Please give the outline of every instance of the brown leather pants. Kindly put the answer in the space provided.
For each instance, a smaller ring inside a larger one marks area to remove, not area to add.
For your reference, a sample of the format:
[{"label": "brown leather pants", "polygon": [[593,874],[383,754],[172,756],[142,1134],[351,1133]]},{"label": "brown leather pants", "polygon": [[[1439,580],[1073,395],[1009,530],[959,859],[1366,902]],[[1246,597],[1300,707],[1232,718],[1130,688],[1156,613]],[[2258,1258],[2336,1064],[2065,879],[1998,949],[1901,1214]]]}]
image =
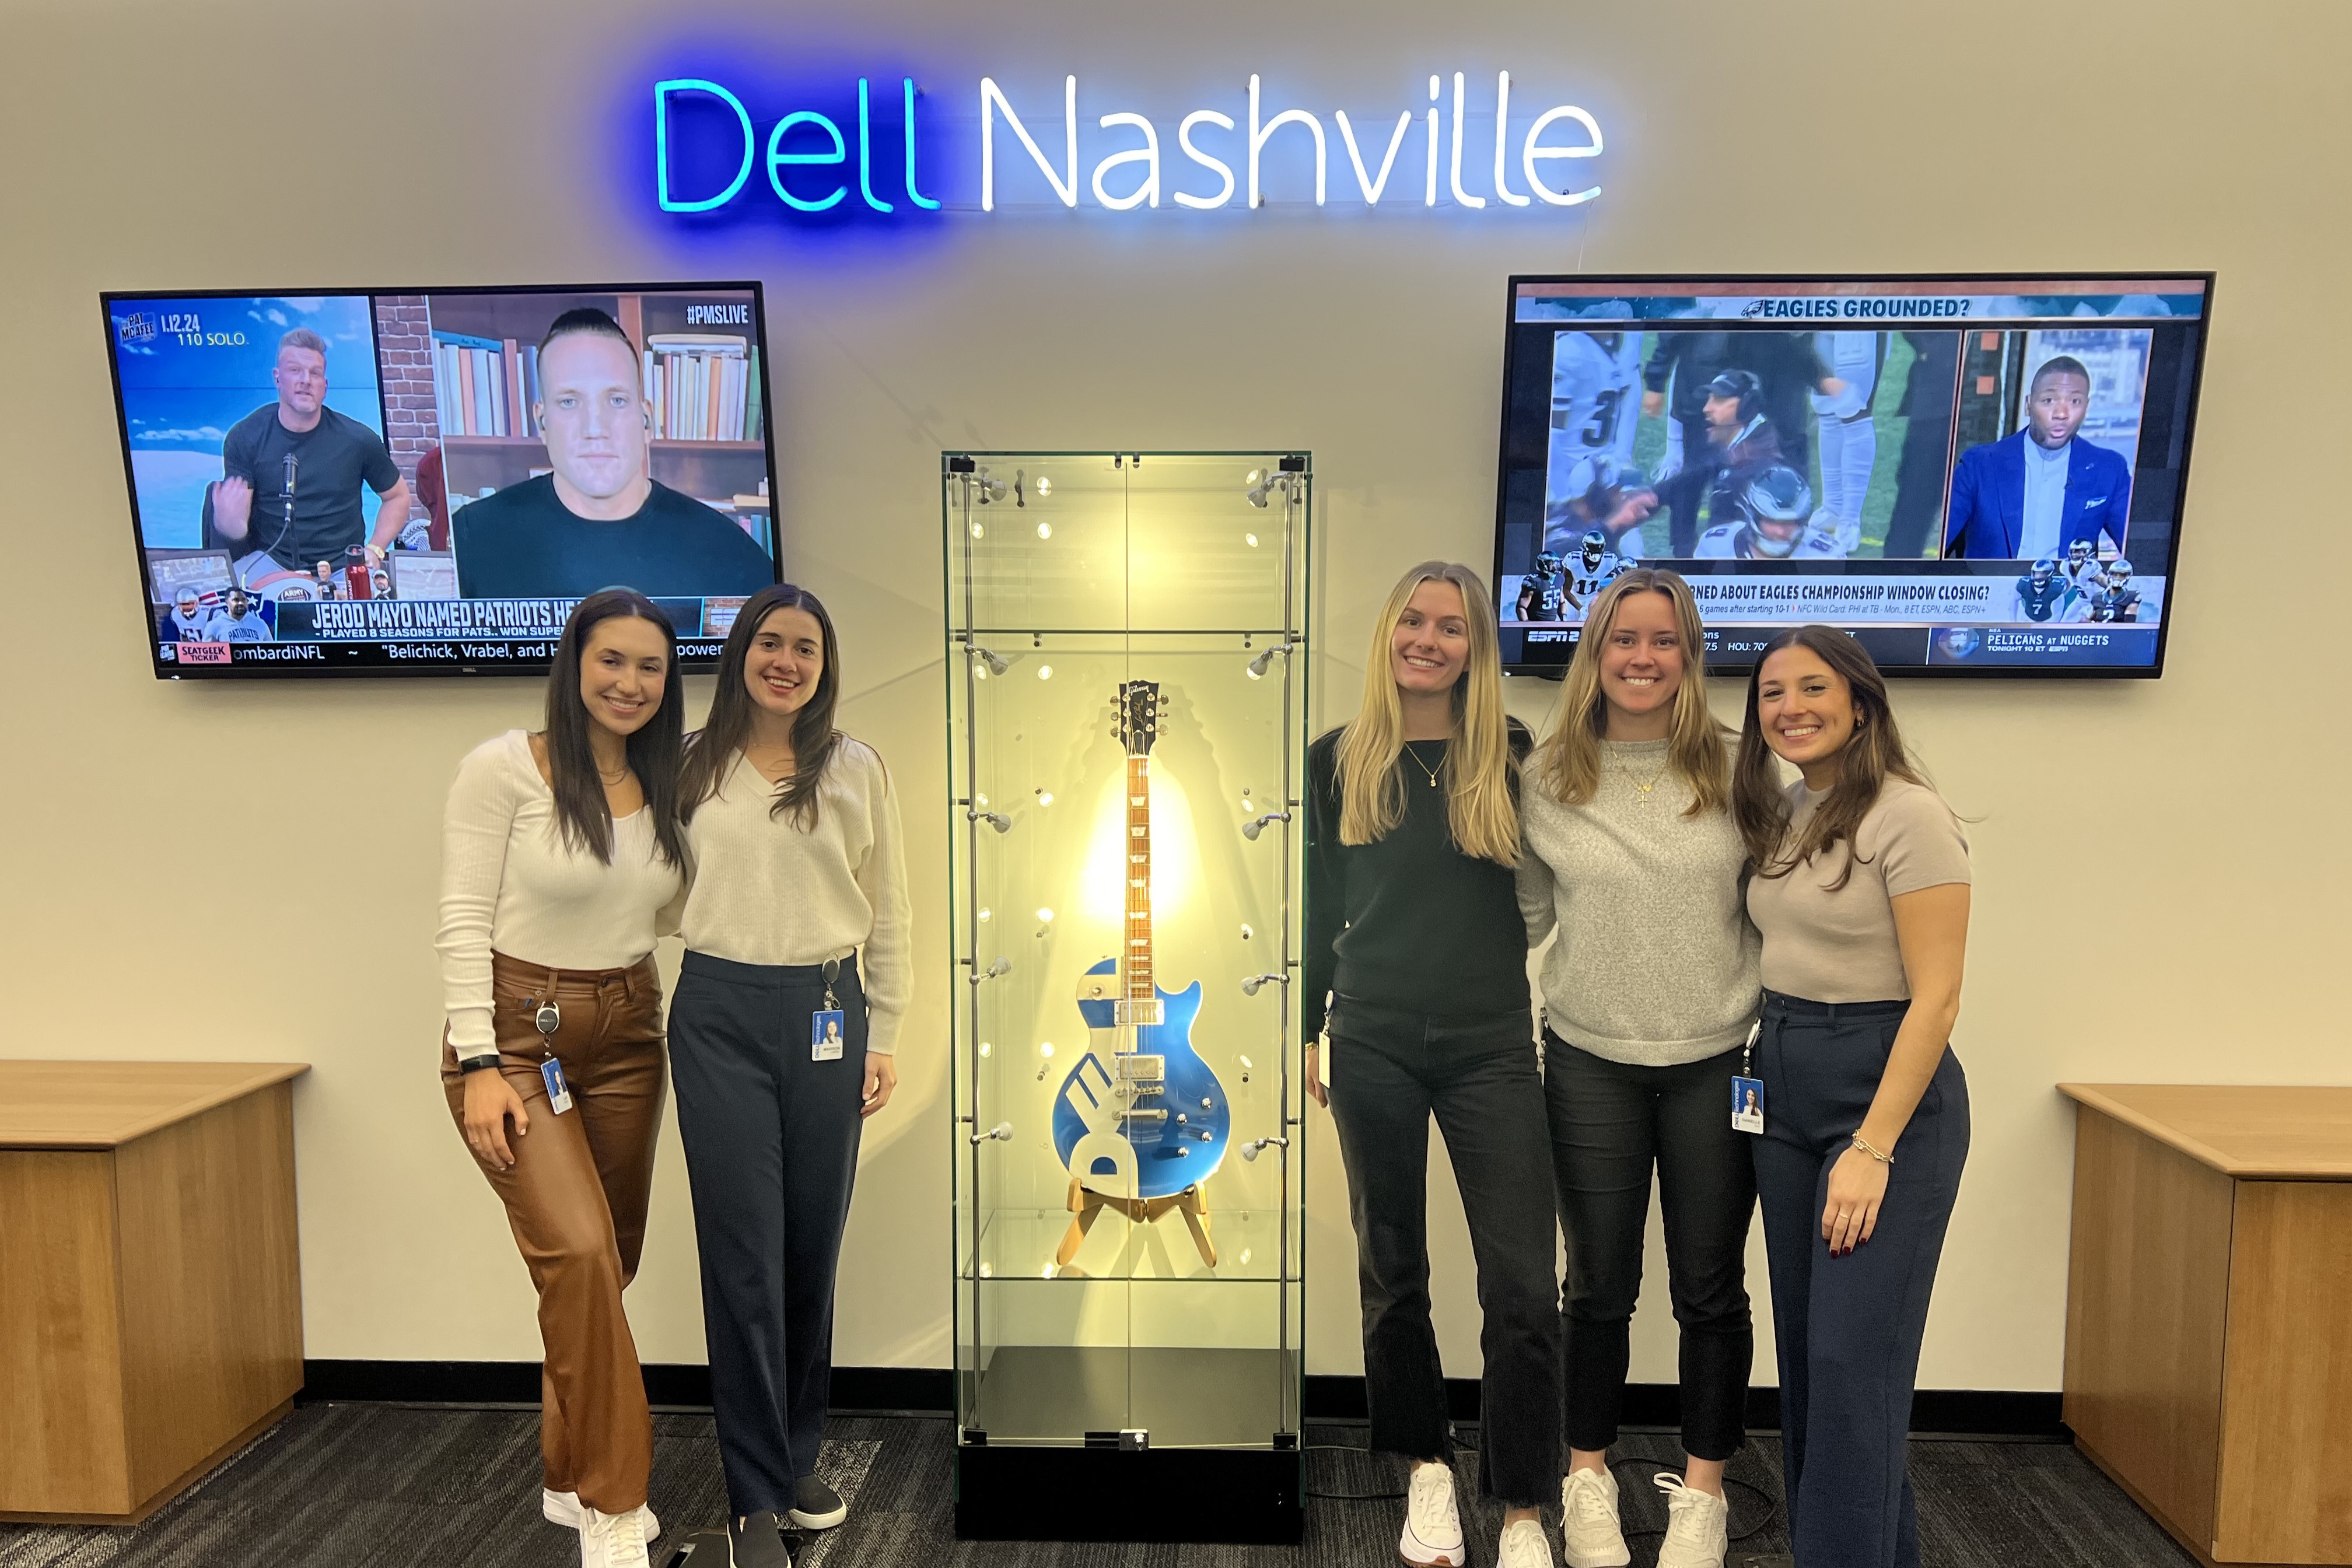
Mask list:
[{"label": "brown leather pants", "polygon": [[[519,1140],[508,1127],[512,1169],[483,1171],[507,1208],[510,1226],[536,1288],[543,1347],[542,1452],[545,1485],[609,1514],[645,1504],[651,1460],[651,1415],[621,1295],[639,1263],[666,1083],[660,984],[652,957],[625,970],[558,971],[493,953],[494,1024],[504,1077],[524,1100],[530,1131]],[[574,1109],[558,1116],[550,1106],[540,1065],[551,1053],[561,1063]],[[446,1099],[462,1131],[465,1078],[445,1040],[442,1073]],[[533,1022],[536,1005],[551,999],[561,1009],[561,1025],[552,1037],[542,1037]]]}]

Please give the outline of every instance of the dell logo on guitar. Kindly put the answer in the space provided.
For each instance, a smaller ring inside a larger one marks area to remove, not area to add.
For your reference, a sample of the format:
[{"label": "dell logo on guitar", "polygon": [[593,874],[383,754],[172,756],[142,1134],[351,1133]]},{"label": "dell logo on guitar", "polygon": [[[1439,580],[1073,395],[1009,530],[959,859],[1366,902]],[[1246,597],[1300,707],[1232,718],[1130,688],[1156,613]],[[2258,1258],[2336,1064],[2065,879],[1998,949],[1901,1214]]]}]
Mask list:
[{"label": "dell logo on guitar", "polygon": [[958,124],[975,147],[942,139],[921,115],[926,98],[909,76],[892,88],[861,77],[822,106],[752,104],[731,86],[707,77],[667,77],[652,84],[653,195],[664,214],[718,214],[768,202],[788,215],[832,215],[834,221],[893,215],[901,221],[945,210],[992,214],[1003,207],[1092,207],[1113,212],[1301,205],[1353,206],[1531,213],[1583,205],[1601,194],[1587,163],[1604,153],[1603,130],[1592,113],[1572,103],[1515,111],[1510,72],[1475,85],[1458,71],[1428,75],[1426,98],[1356,121],[1346,109],[1316,110],[1286,101],[1254,72],[1228,103],[1192,109],[1164,126],[1141,112],[1082,100],[1080,79],[1068,74],[1052,97],[982,76],[973,90],[973,117]]}]

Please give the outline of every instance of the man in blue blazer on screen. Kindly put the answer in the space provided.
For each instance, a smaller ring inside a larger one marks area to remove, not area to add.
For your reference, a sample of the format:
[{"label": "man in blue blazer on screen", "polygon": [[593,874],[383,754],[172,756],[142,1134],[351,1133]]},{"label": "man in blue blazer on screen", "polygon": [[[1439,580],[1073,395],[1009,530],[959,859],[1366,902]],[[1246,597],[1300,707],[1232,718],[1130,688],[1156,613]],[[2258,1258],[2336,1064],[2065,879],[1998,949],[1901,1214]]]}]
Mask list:
[{"label": "man in blue blazer on screen", "polygon": [[2130,464],[2122,455],[2076,437],[2091,401],[2091,374],[2080,360],[2061,354],[2036,369],[2028,389],[2026,426],[2002,439],[1965,451],[1955,468],[1944,549],[1944,556],[2004,560],[2028,560],[2062,555],[2078,539],[2096,549],[2103,532],[2120,551],[2126,528],[2132,476]]}]

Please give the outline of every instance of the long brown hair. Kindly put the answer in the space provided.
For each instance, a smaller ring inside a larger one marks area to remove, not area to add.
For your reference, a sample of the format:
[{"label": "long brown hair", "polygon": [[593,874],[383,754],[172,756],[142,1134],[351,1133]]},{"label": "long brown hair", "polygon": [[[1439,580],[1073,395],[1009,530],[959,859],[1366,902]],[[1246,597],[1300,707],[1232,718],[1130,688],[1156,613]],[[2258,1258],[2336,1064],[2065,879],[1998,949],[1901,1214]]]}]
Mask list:
[{"label": "long brown hair", "polygon": [[747,687],[745,674],[751,643],[768,616],[780,608],[796,608],[810,614],[821,629],[823,666],[814,694],[793,716],[791,737],[796,771],[776,788],[771,816],[792,816],[795,826],[807,831],[818,824],[818,791],[841,738],[834,723],[840,683],[837,637],[827,610],[812,592],[786,582],[761,590],[748,600],[738,614],[720,654],[713,699],[707,721],[688,749],[680,784],[680,817],[688,822],[700,805],[716,794],[751,735],[754,703]]},{"label": "long brown hair", "polygon": [[1608,725],[1607,704],[1601,682],[1600,658],[1624,600],[1637,593],[1656,593],[1670,600],[1685,668],[1674,702],[1667,754],[1670,767],[1690,790],[1693,797],[1685,816],[1724,810],[1730,802],[1729,731],[1712,717],[1705,689],[1705,637],[1702,618],[1686,581],[1675,572],[1654,568],[1633,568],[1614,579],[1590,606],[1551,722],[1551,731],[1530,761],[1542,788],[1566,805],[1583,805],[1594,798],[1601,770],[1601,740]]},{"label": "long brown hair", "polygon": [[[1759,876],[1782,878],[1843,842],[1847,846],[1843,864],[1827,890],[1837,891],[1848,884],[1856,860],[1853,837],[1889,777],[1927,784],[1902,742],[1884,679],[1867,651],[1854,639],[1829,626],[1811,625],[1785,631],[1769,641],[1750,673],[1733,786],[1733,813]],[[1811,651],[1847,683],[1856,713],[1856,729],[1837,755],[1839,775],[1792,844],[1788,841],[1789,815],[1776,759],[1764,740],[1759,715],[1759,689],[1764,669],[1773,654],[1791,647]]]},{"label": "long brown hair", "polygon": [[562,844],[610,865],[613,837],[612,815],[590,742],[593,724],[582,695],[582,666],[590,633],[603,621],[625,616],[648,622],[662,635],[667,649],[663,697],[653,716],[625,741],[627,763],[637,777],[654,828],[658,857],[672,866],[685,865],[677,807],[686,703],[683,680],[677,667],[675,629],[668,616],[646,596],[628,588],[609,588],[583,598],[566,622],[551,662],[545,697],[544,732],[555,818]]},{"label": "long brown hair", "polygon": [[1404,813],[1404,784],[1400,772],[1403,721],[1391,666],[1392,635],[1414,592],[1423,582],[1445,582],[1456,587],[1464,603],[1469,646],[1465,668],[1452,691],[1453,734],[1446,759],[1449,833],[1456,848],[1471,857],[1516,867],[1521,846],[1515,791],[1517,769],[1502,700],[1497,614],[1476,571],[1462,563],[1429,560],[1410,569],[1399,579],[1374,625],[1362,705],[1342,731],[1336,752],[1342,844],[1361,845],[1379,840],[1399,825]]}]

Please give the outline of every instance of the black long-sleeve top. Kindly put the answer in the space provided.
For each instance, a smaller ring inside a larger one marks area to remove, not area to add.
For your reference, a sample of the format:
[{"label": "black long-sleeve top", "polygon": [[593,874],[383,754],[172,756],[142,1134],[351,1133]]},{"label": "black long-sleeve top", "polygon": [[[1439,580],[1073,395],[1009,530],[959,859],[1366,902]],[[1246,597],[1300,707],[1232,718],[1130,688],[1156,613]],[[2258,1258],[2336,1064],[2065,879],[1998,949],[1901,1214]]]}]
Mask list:
[{"label": "black long-sleeve top", "polygon": [[[1306,883],[1302,1038],[1311,1042],[1322,1033],[1331,992],[1380,1006],[1454,1016],[1528,1011],[1526,931],[1517,905],[1514,868],[1465,856],[1451,841],[1442,756],[1449,742],[1413,742],[1412,752],[1440,769],[1437,787],[1405,756],[1395,764],[1405,778],[1405,811],[1397,827],[1376,842],[1354,847],[1341,844],[1337,751],[1340,731],[1333,730],[1310,746],[1306,804]],[[1509,725],[1513,753],[1523,758],[1533,742],[1529,731],[1515,719]]]}]

